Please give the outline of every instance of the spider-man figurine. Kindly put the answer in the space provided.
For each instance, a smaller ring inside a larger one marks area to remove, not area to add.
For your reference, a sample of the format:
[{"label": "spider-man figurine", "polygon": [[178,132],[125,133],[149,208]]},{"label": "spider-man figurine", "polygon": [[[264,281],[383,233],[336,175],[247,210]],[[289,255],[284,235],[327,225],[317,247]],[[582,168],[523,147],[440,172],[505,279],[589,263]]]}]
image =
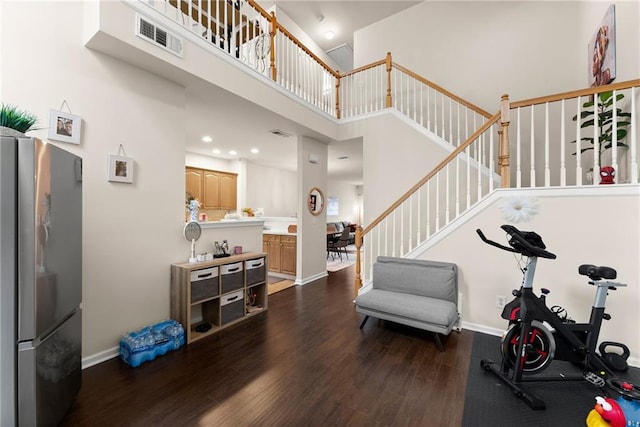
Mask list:
[{"label": "spider-man figurine", "polygon": [[614,178],[615,180],[615,171],[613,167],[611,166],[603,166],[600,170],[600,175],[601,179],[600,184],[613,184],[615,183]]}]

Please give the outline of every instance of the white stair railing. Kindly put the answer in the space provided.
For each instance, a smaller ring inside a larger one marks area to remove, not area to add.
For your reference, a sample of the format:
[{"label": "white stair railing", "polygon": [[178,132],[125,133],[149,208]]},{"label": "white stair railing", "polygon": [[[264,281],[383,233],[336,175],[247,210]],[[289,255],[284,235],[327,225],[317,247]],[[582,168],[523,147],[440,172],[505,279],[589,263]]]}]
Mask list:
[{"label": "white stair railing", "polygon": [[510,173],[516,188],[596,185],[600,184],[600,168],[609,165],[615,170],[615,184],[638,183],[638,122],[637,106],[640,95],[640,79],[594,88],[570,92],[511,103],[511,113],[510,139],[513,143],[512,149],[515,153],[515,166]]},{"label": "white stair railing", "polygon": [[398,64],[393,63],[392,81],[393,107],[425,128],[457,147],[463,142],[489,118],[491,114],[474,105]]},{"label": "white stair railing", "polygon": [[[452,221],[479,202],[495,188],[500,186],[500,177],[496,170],[499,153],[498,136],[500,113],[496,113],[466,140],[452,152],[430,173],[410,189],[395,203],[364,229],[357,229],[356,240],[358,261],[356,265],[356,290],[371,277],[373,264],[378,256],[404,257],[441,230]],[[361,257],[360,248],[365,248],[364,257]]]}]

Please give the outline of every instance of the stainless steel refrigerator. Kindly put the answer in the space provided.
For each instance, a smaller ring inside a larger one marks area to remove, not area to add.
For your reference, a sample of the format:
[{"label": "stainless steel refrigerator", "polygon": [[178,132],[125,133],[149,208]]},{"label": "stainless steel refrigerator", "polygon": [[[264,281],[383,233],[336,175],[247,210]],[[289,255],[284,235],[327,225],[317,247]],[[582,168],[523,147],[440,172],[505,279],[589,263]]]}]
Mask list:
[{"label": "stainless steel refrigerator", "polygon": [[0,426],[56,426],[68,410],[81,386],[81,360],[82,238],[82,159],[51,144],[32,138],[0,137],[0,411]]}]

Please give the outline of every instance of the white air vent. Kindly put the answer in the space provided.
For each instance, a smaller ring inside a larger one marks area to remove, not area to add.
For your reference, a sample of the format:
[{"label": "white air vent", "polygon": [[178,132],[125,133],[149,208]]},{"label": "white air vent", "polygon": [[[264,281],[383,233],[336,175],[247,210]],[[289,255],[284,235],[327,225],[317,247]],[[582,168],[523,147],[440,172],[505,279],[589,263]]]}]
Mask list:
[{"label": "white air vent", "polygon": [[170,33],[147,18],[137,15],[136,20],[136,35],[182,58],[183,54],[183,43],[182,39],[173,34]]}]

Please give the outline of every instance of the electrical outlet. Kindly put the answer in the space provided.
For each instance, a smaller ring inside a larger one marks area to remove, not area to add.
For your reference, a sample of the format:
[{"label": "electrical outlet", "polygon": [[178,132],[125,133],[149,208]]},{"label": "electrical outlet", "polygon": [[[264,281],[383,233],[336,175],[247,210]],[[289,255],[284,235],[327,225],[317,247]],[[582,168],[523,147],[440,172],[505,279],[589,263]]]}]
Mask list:
[{"label": "electrical outlet", "polygon": [[496,307],[502,309],[506,304],[506,296],[496,295]]}]

